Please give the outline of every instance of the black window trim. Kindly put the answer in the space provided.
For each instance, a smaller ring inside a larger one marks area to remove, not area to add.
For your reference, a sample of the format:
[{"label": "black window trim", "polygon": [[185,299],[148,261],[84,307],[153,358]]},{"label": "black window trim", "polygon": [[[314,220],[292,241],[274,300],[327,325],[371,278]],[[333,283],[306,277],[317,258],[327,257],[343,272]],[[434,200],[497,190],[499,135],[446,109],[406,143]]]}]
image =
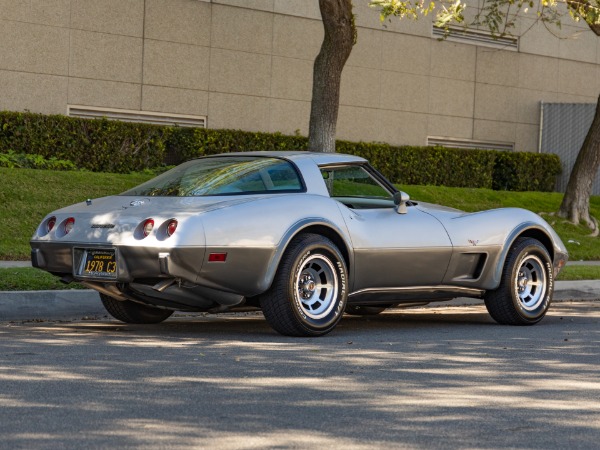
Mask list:
[{"label": "black window trim", "polygon": [[396,193],[400,191],[376,169],[367,162],[348,162],[346,163],[331,163],[319,165],[319,169],[331,169],[358,166],[364,169],[368,174],[372,176],[381,187],[389,191],[392,197]]}]

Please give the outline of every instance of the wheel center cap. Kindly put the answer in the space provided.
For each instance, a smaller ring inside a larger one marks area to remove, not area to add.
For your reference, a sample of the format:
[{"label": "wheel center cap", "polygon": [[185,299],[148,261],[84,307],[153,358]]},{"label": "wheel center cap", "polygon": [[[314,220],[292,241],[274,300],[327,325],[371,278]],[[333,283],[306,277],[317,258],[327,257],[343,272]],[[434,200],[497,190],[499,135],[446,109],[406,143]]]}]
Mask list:
[{"label": "wheel center cap", "polygon": [[298,286],[299,292],[303,299],[310,299],[313,295],[316,287],[316,283],[313,278],[309,275],[304,275],[301,279]]},{"label": "wheel center cap", "polygon": [[529,282],[529,280],[527,277],[523,277],[519,279],[518,282],[519,287],[524,288],[526,287]]},{"label": "wheel center cap", "polygon": [[314,281],[312,280],[308,280],[304,282],[302,287],[305,292],[313,292],[315,289],[316,285]]}]

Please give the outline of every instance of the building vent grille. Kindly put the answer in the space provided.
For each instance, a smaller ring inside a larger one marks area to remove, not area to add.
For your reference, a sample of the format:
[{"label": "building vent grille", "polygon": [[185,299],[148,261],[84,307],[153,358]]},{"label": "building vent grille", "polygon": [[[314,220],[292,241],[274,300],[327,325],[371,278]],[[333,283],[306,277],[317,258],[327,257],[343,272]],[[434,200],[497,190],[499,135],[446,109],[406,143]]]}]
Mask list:
[{"label": "building vent grille", "polygon": [[[574,165],[594,118],[596,107],[596,103],[547,103],[541,102],[540,136],[540,152],[545,153],[554,153],[560,157],[562,168],[562,172],[557,181],[556,189],[559,193],[565,191]],[[599,169],[592,186],[592,195],[600,195],[600,171]]]},{"label": "building vent grille", "polygon": [[117,109],[74,105],[68,105],[67,116],[91,119],[96,119],[105,118],[111,120],[172,126],[206,128],[206,116],[198,116],[153,112]]},{"label": "building vent grille", "polygon": [[427,146],[441,146],[453,148],[470,149],[493,150],[510,151],[514,151],[514,143],[507,142],[487,141],[464,139],[441,137],[427,137]]},{"label": "building vent grille", "polygon": [[433,36],[440,39],[444,38],[449,41],[458,42],[469,44],[496,48],[508,50],[518,51],[518,38],[507,36],[494,38],[491,33],[477,30],[467,30],[461,27],[450,27],[448,31],[434,25],[433,28]]}]

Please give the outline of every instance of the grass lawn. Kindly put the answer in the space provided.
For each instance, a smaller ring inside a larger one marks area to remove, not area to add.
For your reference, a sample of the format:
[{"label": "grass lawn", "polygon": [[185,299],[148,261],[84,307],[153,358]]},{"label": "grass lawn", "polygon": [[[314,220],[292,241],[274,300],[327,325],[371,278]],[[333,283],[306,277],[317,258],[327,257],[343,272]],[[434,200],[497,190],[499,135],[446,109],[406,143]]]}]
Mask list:
[{"label": "grass lawn", "polygon": [[[83,172],[61,172],[38,170],[0,168],[0,260],[28,260],[30,255],[29,240],[35,229],[46,214],[56,209],[91,198],[95,198],[122,192],[149,179],[152,175],[142,174],[114,174]],[[563,194],[555,193],[495,191],[486,189],[453,188],[426,186],[398,186],[414,199],[454,207],[468,212],[501,207],[521,207],[539,213],[551,213],[557,210]],[[571,260],[600,260],[600,239],[588,237],[589,231],[585,226],[577,226],[550,215],[544,215],[562,238],[569,251]],[[591,214],[600,219],[600,197],[591,197]]]},{"label": "grass lawn", "polygon": [[29,240],[42,219],[53,210],[86,200],[88,198],[95,198],[122,192],[149,179],[152,175],[138,174],[113,174],[70,171],[66,172],[26,169],[16,169],[0,168],[0,260],[27,260],[30,256]]},{"label": "grass lawn", "polygon": [[557,278],[557,280],[561,281],[574,280],[596,280],[600,279],[600,266],[584,266],[572,265],[570,266],[566,266],[561,272]]},{"label": "grass lawn", "polygon": [[0,291],[13,291],[30,290],[34,291],[41,290],[85,289],[85,287],[78,283],[65,284],[59,281],[59,278],[39,269],[33,268],[2,268],[0,271]]}]

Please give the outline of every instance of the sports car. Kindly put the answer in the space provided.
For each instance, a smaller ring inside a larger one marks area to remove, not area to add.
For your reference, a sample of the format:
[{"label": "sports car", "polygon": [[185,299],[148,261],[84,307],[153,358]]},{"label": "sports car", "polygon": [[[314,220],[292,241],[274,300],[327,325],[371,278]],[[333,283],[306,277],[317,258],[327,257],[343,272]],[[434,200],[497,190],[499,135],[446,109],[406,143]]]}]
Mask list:
[{"label": "sports car", "polygon": [[556,276],[567,261],[567,250],[555,232],[541,217],[525,209],[507,208],[471,213],[412,200],[386,179],[363,158],[349,155],[301,152],[240,152],[203,157],[184,163],[120,195],[88,200],[47,214],[31,238],[32,265],[58,276],[66,283],[75,281],[99,292],[105,308],[116,319],[130,323],[159,323],[176,311],[232,312],[260,308],[271,327],[287,336],[318,336],[330,332],[346,314],[376,314],[388,308],[418,305],[461,297],[482,298],[492,318],[501,324],[528,325],[541,321],[550,306]]}]

